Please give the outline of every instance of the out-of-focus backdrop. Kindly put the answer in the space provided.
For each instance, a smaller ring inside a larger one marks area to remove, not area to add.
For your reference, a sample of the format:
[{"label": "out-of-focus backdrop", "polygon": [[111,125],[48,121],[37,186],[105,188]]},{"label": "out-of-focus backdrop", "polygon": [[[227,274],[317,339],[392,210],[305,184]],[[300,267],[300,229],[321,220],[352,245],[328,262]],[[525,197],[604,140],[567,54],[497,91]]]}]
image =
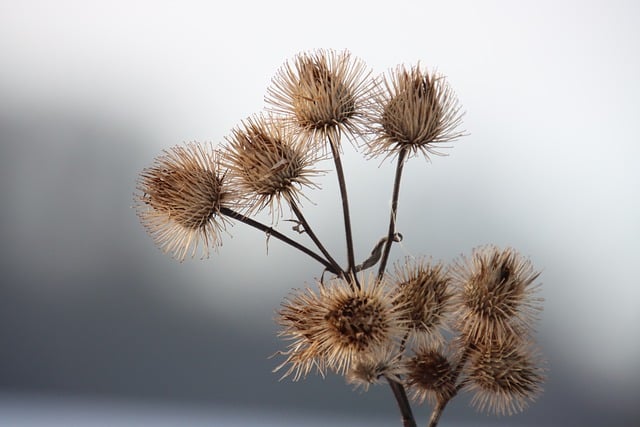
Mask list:
[{"label": "out-of-focus backdrop", "polygon": [[[544,307],[537,335],[550,369],[545,393],[527,412],[507,419],[478,415],[468,408],[469,397],[458,397],[443,415],[442,425],[640,425],[640,280],[640,184],[638,115],[640,111],[640,6],[634,1],[443,1],[292,2],[40,1],[0,2],[0,424],[21,426],[78,425],[282,425],[284,419],[295,425],[399,425],[397,409],[388,388],[381,386],[360,394],[334,376],[291,383],[270,372],[279,361],[267,357],[283,347],[272,318],[282,299],[293,288],[309,285],[321,272],[317,264],[272,239],[267,246],[264,236],[239,224],[231,228],[220,251],[207,260],[174,261],[154,247],[131,207],[137,174],[164,149],[186,141],[220,142],[240,120],[264,108],[263,96],[276,70],[296,53],[316,48],[347,48],[379,74],[401,64],[421,64],[446,75],[465,109],[464,128],[470,133],[429,163],[418,157],[406,164],[397,223],[406,240],[393,248],[393,259],[424,254],[447,261],[486,243],[516,247],[542,271]],[[345,150],[357,253],[362,259],[385,231],[393,170],[391,162],[366,161],[347,144]],[[321,179],[323,189],[309,192],[305,207],[318,234],[343,258],[342,226],[334,174]],[[426,422],[427,408],[415,408],[420,425]]]}]

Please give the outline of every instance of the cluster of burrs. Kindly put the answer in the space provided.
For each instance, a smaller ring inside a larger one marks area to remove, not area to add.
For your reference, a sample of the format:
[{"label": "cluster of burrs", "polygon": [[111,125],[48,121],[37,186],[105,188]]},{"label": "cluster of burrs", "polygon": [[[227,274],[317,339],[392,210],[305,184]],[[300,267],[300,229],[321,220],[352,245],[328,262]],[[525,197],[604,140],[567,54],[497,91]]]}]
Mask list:
[{"label": "cluster of burrs", "polygon": [[[447,403],[462,391],[473,393],[472,403],[477,409],[498,414],[521,412],[540,392],[544,376],[543,362],[533,340],[533,325],[541,308],[541,299],[536,296],[538,275],[529,261],[513,250],[487,246],[474,249],[469,257],[462,256],[449,265],[426,258],[406,257],[387,271],[391,245],[403,237],[395,230],[403,165],[411,158],[438,154],[438,147],[465,134],[459,128],[462,115],[458,100],[443,76],[419,66],[399,67],[377,77],[347,51],[318,50],[297,55],[280,68],[267,92],[265,111],[243,120],[217,149],[210,144],[191,143],[168,149],[140,174],[135,200],[139,218],[159,247],[180,260],[217,249],[228,224],[244,223],[308,255],[324,267],[316,285],[297,290],[284,300],[277,316],[283,338],[289,342],[278,370],[297,380],[312,372],[344,375],[348,382],[367,390],[372,383],[388,382],[399,406],[404,426],[416,426],[408,395],[417,403],[428,402],[434,407],[428,424],[435,427]],[[396,162],[388,229],[366,259],[356,264],[345,174],[342,161],[343,137],[367,159],[379,157]],[[318,188],[319,162],[332,159],[339,186],[347,257],[344,265],[336,261],[306,219],[301,206],[306,190]],[[276,229],[284,214],[290,214],[298,234],[292,237]],[[265,210],[271,214],[271,225],[259,221],[255,216]]]}]

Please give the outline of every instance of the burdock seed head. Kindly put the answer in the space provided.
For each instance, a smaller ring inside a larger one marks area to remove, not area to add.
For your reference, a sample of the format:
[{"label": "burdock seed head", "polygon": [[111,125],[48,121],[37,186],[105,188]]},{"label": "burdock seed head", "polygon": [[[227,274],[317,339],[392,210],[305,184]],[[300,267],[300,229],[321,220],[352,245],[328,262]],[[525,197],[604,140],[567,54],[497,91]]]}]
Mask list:
[{"label": "burdock seed head", "polygon": [[307,144],[295,133],[283,125],[282,120],[269,115],[261,115],[247,119],[234,129],[228,138],[228,142],[222,161],[236,181],[238,190],[245,199],[249,213],[254,213],[268,206],[272,212],[281,211],[281,201],[298,203],[304,187],[316,187],[311,178],[321,173],[312,166],[319,160],[317,151]]},{"label": "burdock seed head", "polygon": [[215,248],[221,245],[220,234],[225,226],[224,218],[220,214],[221,207],[230,206],[235,198],[231,185],[220,166],[218,153],[207,144],[190,143],[183,146],[177,146],[165,151],[162,155],[156,158],[152,166],[143,170],[139,177],[135,197],[138,216],[148,232],[163,251],[172,253],[174,257],[181,261],[188,255],[195,256],[200,245],[204,256],[208,256],[210,246]]},{"label": "burdock seed head", "polygon": [[430,154],[440,154],[436,149],[438,144],[455,140],[465,133],[457,129],[462,117],[461,108],[455,95],[443,76],[423,70],[418,65],[409,69],[401,66],[382,77],[378,92],[375,97],[373,120],[373,127],[375,135],[368,144],[368,154],[373,157],[380,155],[391,158],[403,150],[407,150],[409,155],[414,155],[420,152],[428,159]]},{"label": "burdock seed head", "polygon": [[[326,284],[319,284],[318,294],[309,289],[286,300],[278,314],[278,322],[283,328],[280,335],[292,341],[287,352],[288,358],[286,362],[294,365],[288,372],[305,375],[312,366],[325,367],[344,375],[356,361],[366,357],[371,357],[382,348],[386,348],[402,336],[404,330],[400,316],[400,310],[393,303],[392,298],[385,289],[383,283],[372,276],[366,277],[360,278],[361,288],[355,288],[343,278],[337,278]],[[301,359],[297,354],[303,352],[305,356]]]},{"label": "burdock seed head", "polygon": [[390,282],[395,288],[395,303],[404,308],[403,315],[410,332],[417,344],[431,342],[438,343],[442,341],[441,327],[443,327],[451,306],[452,291],[450,285],[451,279],[442,263],[433,263],[423,258],[418,259],[406,258],[403,262],[395,265],[395,273]]},{"label": "burdock seed head", "polygon": [[340,134],[345,131],[347,136],[362,134],[369,103],[369,99],[373,82],[369,77],[370,73],[362,61],[352,56],[348,51],[317,50],[298,54],[292,61],[285,63],[272,80],[272,85],[268,90],[266,102],[271,105],[271,109],[288,117],[295,126],[303,130],[324,146],[324,139],[329,137],[333,144],[338,144]]},{"label": "burdock seed head", "polygon": [[512,335],[529,334],[538,313],[541,309],[541,299],[534,296],[539,287],[534,283],[540,274],[534,271],[531,262],[511,248],[501,249],[494,246],[485,246],[474,250],[470,259],[463,257],[457,261],[451,269],[454,285],[457,289],[456,308],[455,314],[457,327],[468,342],[480,344]]},{"label": "burdock seed head", "polygon": [[452,367],[448,357],[437,345],[421,345],[415,352],[414,356],[407,361],[407,372],[406,382],[412,391],[414,399],[421,403],[427,401],[431,404],[441,401],[445,401],[451,398],[455,393],[455,379],[452,372]]},{"label": "burdock seed head", "polygon": [[498,342],[486,343],[471,350],[465,372],[467,383],[465,390],[473,393],[472,404],[477,410],[500,415],[511,415],[522,411],[542,392],[542,384],[545,379],[543,361],[537,350],[527,343],[515,336],[511,336]]}]

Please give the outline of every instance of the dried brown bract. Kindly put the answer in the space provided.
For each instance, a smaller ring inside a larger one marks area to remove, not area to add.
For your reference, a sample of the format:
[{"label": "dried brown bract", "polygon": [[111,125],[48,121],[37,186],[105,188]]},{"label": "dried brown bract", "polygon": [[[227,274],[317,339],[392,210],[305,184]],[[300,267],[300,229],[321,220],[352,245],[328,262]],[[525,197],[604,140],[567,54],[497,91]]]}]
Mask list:
[{"label": "dried brown bract", "polygon": [[250,214],[260,210],[268,206],[273,214],[277,211],[281,211],[281,199],[288,203],[298,202],[304,187],[311,188],[317,186],[311,179],[321,173],[313,167],[318,160],[317,151],[308,146],[299,136],[285,127],[282,121],[271,116],[259,116],[243,121],[241,125],[233,130],[224,153],[223,161],[229,172],[236,179],[238,190],[247,200],[248,210]]},{"label": "dried brown bract", "polygon": [[528,334],[538,313],[541,309],[541,299],[534,296],[539,287],[534,283],[540,274],[534,271],[531,262],[510,248],[500,249],[494,246],[486,246],[475,249],[470,259],[462,257],[452,268],[453,283],[459,292],[456,302],[456,326],[467,340],[472,343],[481,343],[513,335]]},{"label": "dried brown bract", "polygon": [[395,273],[390,282],[395,285],[396,303],[405,308],[406,321],[412,336],[418,344],[425,344],[429,342],[441,343],[442,339],[440,329],[444,326],[451,304],[450,304],[453,294],[450,288],[451,281],[443,264],[438,262],[434,264],[423,258],[419,259],[406,258],[404,262],[395,265]]},{"label": "dried brown bract", "polygon": [[428,159],[430,154],[440,154],[436,150],[438,144],[454,140],[465,134],[457,130],[462,118],[461,108],[455,95],[443,76],[421,70],[419,65],[408,69],[402,66],[382,78],[380,89],[375,97],[374,136],[368,144],[368,152],[370,156],[396,156],[400,150],[407,149],[412,156],[420,152]]},{"label": "dried brown bract", "polygon": [[351,55],[348,51],[318,50],[299,54],[290,62],[285,63],[274,78],[265,99],[273,111],[284,114],[298,127],[323,145],[326,137],[330,138],[333,144],[338,144],[341,133],[345,132],[347,136],[362,134],[369,105],[369,98],[373,82],[369,77],[370,73],[364,63]]},{"label": "dried brown bract", "polygon": [[422,345],[416,350],[414,356],[409,359],[407,363],[408,374],[406,380],[406,382],[413,392],[414,399],[421,403],[427,401],[431,404],[441,401],[447,400],[454,396],[455,392],[455,379],[452,373],[453,369],[448,357],[440,350],[439,346],[431,345]]},{"label": "dried brown bract", "polygon": [[465,389],[474,394],[471,404],[479,410],[500,415],[511,415],[524,410],[542,391],[541,386],[545,379],[542,359],[532,347],[515,336],[511,336],[504,340],[483,345],[477,347],[470,352],[469,362],[465,370],[468,384]]},{"label": "dried brown bract", "polygon": [[220,166],[218,153],[208,145],[190,143],[183,146],[176,146],[156,158],[152,166],[143,170],[139,178],[135,197],[138,216],[149,234],[164,252],[169,252],[181,262],[188,255],[194,257],[201,245],[203,256],[208,256],[210,246],[215,248],[221,245],[220,234],[225,226],[225,219],[220,214],[220,207],[231,205],[235,198],[231,183]]},{"label": "dried brown bract", "polygon": [[[310,289],[294,295],[291,299],[286,300],[278,314],[278,322],[283,328],[280,335],[293,341],[288,348],[289,362],[294,364],[292,372],[304,374],[311,365],[326,367],[342,374],[348,371],[354,361],[373,355],[382,348],[386,348],[402,336],[404,329],[402,325],[400,309],[393,305],[393,300],[381,282],[372,277],[363,276],[361,280],[362,288],[354,288],[349,282],[339,277],[326,284],[319,284],[318,294]],[[316,362],[300,362],[295,354],[302,350],[313,357]]]}]

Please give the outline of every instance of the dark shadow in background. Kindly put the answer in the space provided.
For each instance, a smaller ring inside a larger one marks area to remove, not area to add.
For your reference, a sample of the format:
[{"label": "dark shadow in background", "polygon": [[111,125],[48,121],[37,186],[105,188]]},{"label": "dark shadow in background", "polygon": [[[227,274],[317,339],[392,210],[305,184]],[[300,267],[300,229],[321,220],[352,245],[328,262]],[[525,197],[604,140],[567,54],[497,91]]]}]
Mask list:
[{"label": "dark shadow in background", "polygon": [[[266,358],[285,345],[277,340],[272,307],[264,307],[262,312],[253,313],[251,324],[210,313],[193,312],[156,297],[157,283],[177,281],[167,257],[165,268],[152,267],[139,248],[150,246],[130,206],[139,155],[149,159],[157,153],[142,153],[144,134],[103,121],[57,113],[28,117],[0,117],[0,193],[0,267],[2,271],[0,290],[0,391],[65,394],[126,399],[224,405],[303,411],[362,414],[398,420],[395,404],[387,387],[376,387],[367,394],[354,393],[335,375],[324,380],[314,376],[298,383],[278,382],[278,375],[270,372],[278,361]],[[482,417],[482,421],[497,425],[630,425],[639,419],[635,408],[603,406],[590,400],[574,378],[563,376],[563,361],[553,358],[558,353],[541,338],[541,345],[551,364],[545,395],[525,413],[511,418]],[[476,414],[467,408],[468,398],[458,398],[446,411],[447,422],[478,419]],[[416,409],[420,420],[426,419],[427,409]]]}]

